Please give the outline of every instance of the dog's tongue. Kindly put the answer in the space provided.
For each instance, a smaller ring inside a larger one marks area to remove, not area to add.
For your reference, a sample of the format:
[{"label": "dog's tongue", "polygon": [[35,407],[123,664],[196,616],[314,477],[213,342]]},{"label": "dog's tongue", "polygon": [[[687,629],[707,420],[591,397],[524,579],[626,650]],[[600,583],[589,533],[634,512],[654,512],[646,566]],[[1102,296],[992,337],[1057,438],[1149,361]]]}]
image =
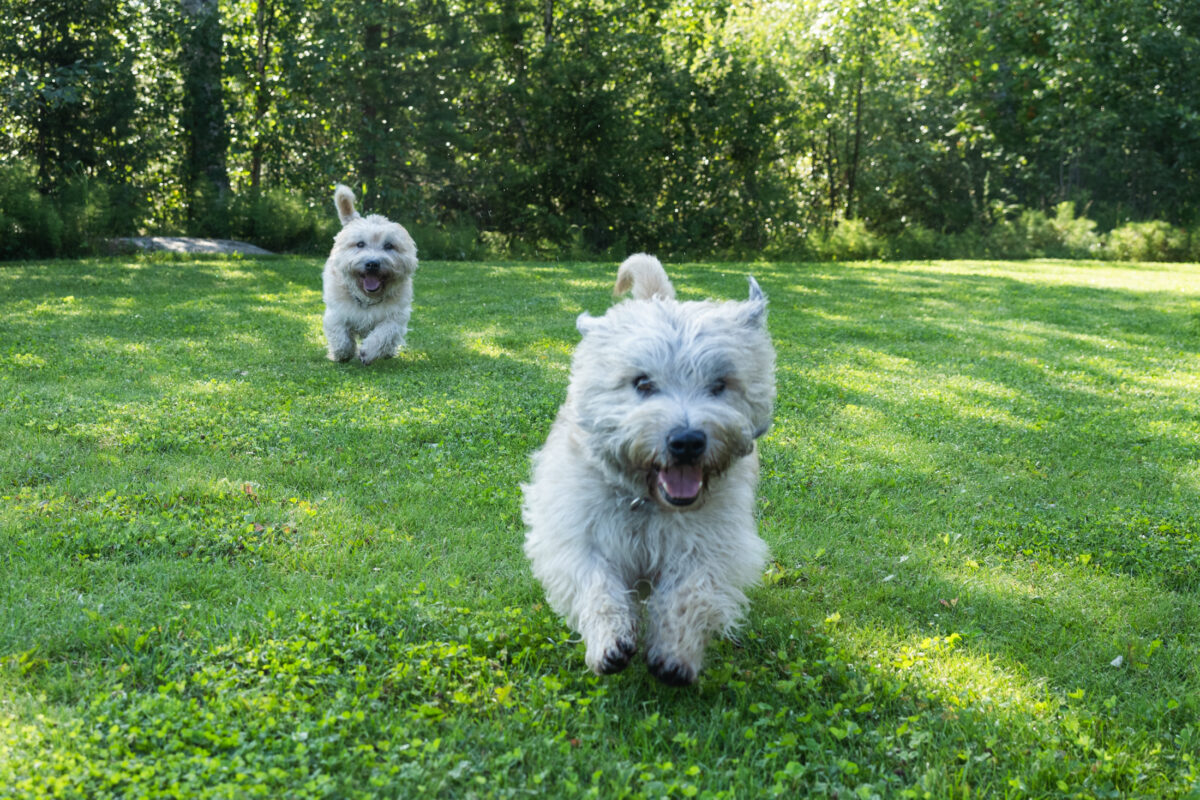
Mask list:
[{"label": "dog's tongue", "polygon": [[368,292],[373,292],[379,289],[381,282],[378,277],[371,275],[365,275],[363,278],[363,283],[364,289]]},{"label": "dog's tongue", "polygon": [[678,465],[659,470],[658,475],[659,484],[671,498],[678,500],[687,500],[692,499],[699,495],[703,485],[703,473],[699,465]]}]

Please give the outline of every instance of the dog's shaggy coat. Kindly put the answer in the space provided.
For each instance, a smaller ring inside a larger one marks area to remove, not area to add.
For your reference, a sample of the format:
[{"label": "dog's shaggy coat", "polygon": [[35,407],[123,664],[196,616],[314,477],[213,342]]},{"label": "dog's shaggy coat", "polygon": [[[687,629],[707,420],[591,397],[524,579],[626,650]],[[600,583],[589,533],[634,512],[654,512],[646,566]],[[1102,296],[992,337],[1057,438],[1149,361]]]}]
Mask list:
[{"label": "dog's shaggy coat", "polygon": [[646,661],[652,673],[667,684],[682,685],[695,681],[711,634],[735,628],[748,604],[743,590],[761,576],[768,549],[757,533],[753,514],[758,467],[755,440],[769,429],[774,398],[774,351],[766,330],[766,298],[751,277],[749,299],[743,302],[679,302],[660,262],[642,253],[627,259],[618,270],[617,293],[632,289],[633,298],[614,305],[602,318],[581,314],[576,324],[583,336],[574,357],[568,393],[543,448],[534,456],[532,481],[524,487],[525,551],[552,607],[584,638],[588,666],[601,675],[623,669],[636,651],[644,596]]},{"label": "dog's shaggy coat", "polygon": [[346,361],[357,355],[364,365],[393,355],[405,342],[413,297],[412,276],[418,265],[416,244],[404,228],[380,215],[361,216],[355,209],[355,198],[350,189],[340,184],[335,188],[334,203],[343,226],[337,235],[323,271],[324,326],[329,360]]}]

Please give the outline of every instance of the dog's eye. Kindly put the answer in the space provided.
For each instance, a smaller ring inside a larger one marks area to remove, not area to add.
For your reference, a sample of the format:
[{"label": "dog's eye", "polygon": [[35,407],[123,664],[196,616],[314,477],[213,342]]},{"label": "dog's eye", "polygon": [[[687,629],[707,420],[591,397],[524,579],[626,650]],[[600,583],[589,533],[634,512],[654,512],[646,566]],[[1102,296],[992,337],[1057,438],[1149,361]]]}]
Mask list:
[{"label": "dog's eye", "polygon": [[365,242],[363,241],[359,241],[356,245],[357,248],[361,248],[365,247]]},{"label": "dog's eye", "polygon": [[384,250],[389,251],[395,249],[394,245],[390,242],[386,242],[384,246]]},{"label": "dog's eye", "polygon": [[726,379],[722,378],[713,382],[709,387],[710,393],[714,396],[719,396],[726,390],[727,386]]},{"label": "dog's eye", "polygon": [[648,396],[654,394],[657,390],[657,388],[649,376],[642,374],[633,379],[633,387],[637,392],[643,396]]}]

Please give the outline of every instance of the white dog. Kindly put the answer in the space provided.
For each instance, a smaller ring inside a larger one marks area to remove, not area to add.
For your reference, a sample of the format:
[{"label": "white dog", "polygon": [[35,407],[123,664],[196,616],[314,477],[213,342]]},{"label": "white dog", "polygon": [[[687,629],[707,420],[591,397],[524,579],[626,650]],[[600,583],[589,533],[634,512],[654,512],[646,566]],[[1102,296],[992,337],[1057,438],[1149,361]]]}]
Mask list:
[{"label": "white dog", "polygon": [[[355,196],[349,188],[340,184],[335,188],[334,201],[342,226],[323,270],[324,328],[330,360],[347,361],[357,354],[364,366],[380,358],[392,357],[405,342],[413,295],[411,278],[418,265],[416,245],[404,227],[379,215],[363,217],[355,210]],[[356,343],[362,336],[361,349]]]},{"label": "white dog", "polygon": [[583,337],[574,356],[568,393],[544,446],[534,457],[532,481],[524,487],[525,551],[552,607],[584,638],[587,665],[599,675],[621,671],[636,651],[643,601],[646,619],[644,643],[649,671],[668,685],[686,685],[695,682],[710,635],[734,629],[748,605],[743,589],[761,577],[768,548],[757,534],[754,511],[758,464],[755,440],[769,429],[774,398],[774,352],[766,327],[766,298],[752,277],[747,302],[676,302],[672,285],[657,258],[638,253],[619,266],[616,295],[632,288],[633,298],[612,306],[602,318],[581,314],[576,323]]}]

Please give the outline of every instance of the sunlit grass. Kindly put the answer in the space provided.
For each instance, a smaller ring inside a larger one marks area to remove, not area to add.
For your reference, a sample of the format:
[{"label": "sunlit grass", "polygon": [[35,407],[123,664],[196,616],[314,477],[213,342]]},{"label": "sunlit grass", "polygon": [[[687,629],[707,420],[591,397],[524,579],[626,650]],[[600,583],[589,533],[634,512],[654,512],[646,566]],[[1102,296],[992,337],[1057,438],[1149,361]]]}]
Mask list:
[{"label": "sunlit grass", "polygon": [[610,305],[613,265],[423,263],[408,350],[368,369],[323,359],[318,260],[202,258],[57,262],[0,266],[0,786],[18,796],[700,796],[1194,796],[1200,789],[1200,599],[1200,271],[1196,267],[1065,262],[669,266],[682,298],[744,296],[751,271],[770,297],[770,326],[779,354],[776,426],[763,440],[760,527],[774,554],[739,640],[717,643],[696,689],[667,691],[639,666],[604,680],[585,673],[580,645],[546,607],[521,553],[520,484],[564,394],[577,314]]}]

